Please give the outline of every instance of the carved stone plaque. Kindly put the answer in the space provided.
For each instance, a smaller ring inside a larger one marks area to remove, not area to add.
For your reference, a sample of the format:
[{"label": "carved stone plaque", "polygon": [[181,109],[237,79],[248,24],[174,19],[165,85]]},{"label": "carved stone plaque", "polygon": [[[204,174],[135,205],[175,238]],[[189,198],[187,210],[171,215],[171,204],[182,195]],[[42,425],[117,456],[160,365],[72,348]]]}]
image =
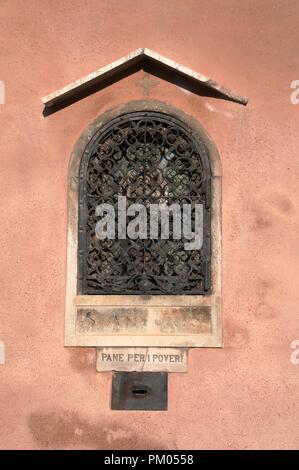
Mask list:
[{"label": "carved stone plaque", "polygon": [[159,308],[144,306],[133,307],[85,307],[77,309],[77,330],[79,334],[90,333],[113,334],[143,333],[148,334],[185,334],[190,334],[211,333],[211,322],[210,307],[163,307]]}]

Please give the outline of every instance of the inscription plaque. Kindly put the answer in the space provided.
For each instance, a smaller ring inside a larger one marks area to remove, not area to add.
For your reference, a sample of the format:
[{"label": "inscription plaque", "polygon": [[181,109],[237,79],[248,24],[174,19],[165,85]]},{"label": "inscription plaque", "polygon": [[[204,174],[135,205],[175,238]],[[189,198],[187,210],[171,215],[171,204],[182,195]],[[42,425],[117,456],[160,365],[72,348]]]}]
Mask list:
[{"label": "inscription plaque", "polygon": [[187,372],[187,349],[183,348],[124,348],[113,347],[109,348],[97,348],[97,372],[111,371],[162,372]]},{"label": "inscription plaque", "polygon": [[81,307],[77,308],[77,331],[82,334],[87,333],[116,334],[140,333],[149,334],[194,334],[211,333],[212,329],[211,320],[210,307],[146,307],[137,307]]}]

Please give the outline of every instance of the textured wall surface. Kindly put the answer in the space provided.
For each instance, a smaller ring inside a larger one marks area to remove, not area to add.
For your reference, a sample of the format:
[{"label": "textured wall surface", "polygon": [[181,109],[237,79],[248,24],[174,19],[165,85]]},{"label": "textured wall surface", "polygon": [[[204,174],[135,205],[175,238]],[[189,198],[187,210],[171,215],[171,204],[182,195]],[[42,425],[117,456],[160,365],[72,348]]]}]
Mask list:
[{"label": "textured wall surface", "polygon": [[[298,29],[299,3],[295,0],[115,0],[27,0],[1,0],[0,5],[0,78],[5,84],[5,104],[0,106],[1,282],[0,339],[6,345],[6,363],[0,367],[0,447],[4,449],[103,448],[198,449],[299,448],[298,405],[299,367],[290,362],[290,343],[299,337],[298,296],[299,160],[298,155],[299,107],[290,102],[290,82],[299,78]],[[224,349],[196,349],[189,353],[189,374],[171,374],[169,378],[169,412],[111,412],[110,407],[111,373],[95,373],[95,350],[63,347],[66,264],[66,206],[68,161],[76,140],[94,118],[108,109],[130,100],[147,98],[165,101],[191,114],[200,121],[215,142],[221,155],[223,171],[223,299]],[[218,99],[199,96],[140,72],[46,118],[42,114],[41,97],[139,47],[147,47],[212,78],[249,98],[248,107]]]}]

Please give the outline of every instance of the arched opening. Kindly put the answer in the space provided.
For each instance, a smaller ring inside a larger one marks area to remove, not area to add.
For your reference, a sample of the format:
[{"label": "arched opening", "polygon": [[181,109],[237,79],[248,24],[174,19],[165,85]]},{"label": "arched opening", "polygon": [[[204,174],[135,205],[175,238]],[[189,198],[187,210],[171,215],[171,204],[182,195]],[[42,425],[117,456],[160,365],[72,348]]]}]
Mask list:
[{"label": "arched opening", "polygon": [[[221,309],[221,166],[218,150],[198,121],[173,107],[160,102],[147,100],[128,103],[101,115],[88,127],[77,142],[70,160],[68,182],[68,239],[65,344],[69,346],[217,347],[222,346]],[[196,205],[203,208],[197,212],[202,219],[202,245],[198,248],[183,230],[186,225],[183,210],[184,205],[190,204],[191,233],[196,223]],[[157,225],[151,226],[151,205],[169,209],[165,232],[161,230],[161,213],[156,217]],[[119,201],[126,209],[125,225],[119,222]],[[107,237],[107,227],[116,237]],[[109,207],[112,223],[104,210]],[[180,223],[181,234],[176,224],[178,215]],[[191,250],[186,250],[185,243],[191,243]],[[180,211],[177,215],[175,205]]]}]

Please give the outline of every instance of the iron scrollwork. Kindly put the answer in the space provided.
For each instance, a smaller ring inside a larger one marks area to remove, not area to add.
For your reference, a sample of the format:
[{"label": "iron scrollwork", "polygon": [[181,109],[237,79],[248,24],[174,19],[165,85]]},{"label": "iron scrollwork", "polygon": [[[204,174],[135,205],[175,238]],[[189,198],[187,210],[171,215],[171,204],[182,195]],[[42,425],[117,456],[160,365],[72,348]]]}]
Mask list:
[{"label": "iron scrollwork", "polygon": [[[90,141],[81,160],[79,184],[78,289],[79,294],[207,294],[210,289],[210,163],[206,148],[199,138],[191,132],[185,124],[176,118],[163,113],[146,111],[125,114],[111,121],[99,130]],[[184,250],[184,239],[173,239],[170,226],[170,239],[162,239],[98,239],[95,235],[95,227],[97,222],[96,207],[101,203],[111,203],[116,210],[119,196],[125,196],[129,205],[135,203],[142,203],[149,210],[149,204],[169,205],[174,204],[191,204],[192,208],[197,203],[203,205],[203,245],[201,249],[188,251]]]}]

